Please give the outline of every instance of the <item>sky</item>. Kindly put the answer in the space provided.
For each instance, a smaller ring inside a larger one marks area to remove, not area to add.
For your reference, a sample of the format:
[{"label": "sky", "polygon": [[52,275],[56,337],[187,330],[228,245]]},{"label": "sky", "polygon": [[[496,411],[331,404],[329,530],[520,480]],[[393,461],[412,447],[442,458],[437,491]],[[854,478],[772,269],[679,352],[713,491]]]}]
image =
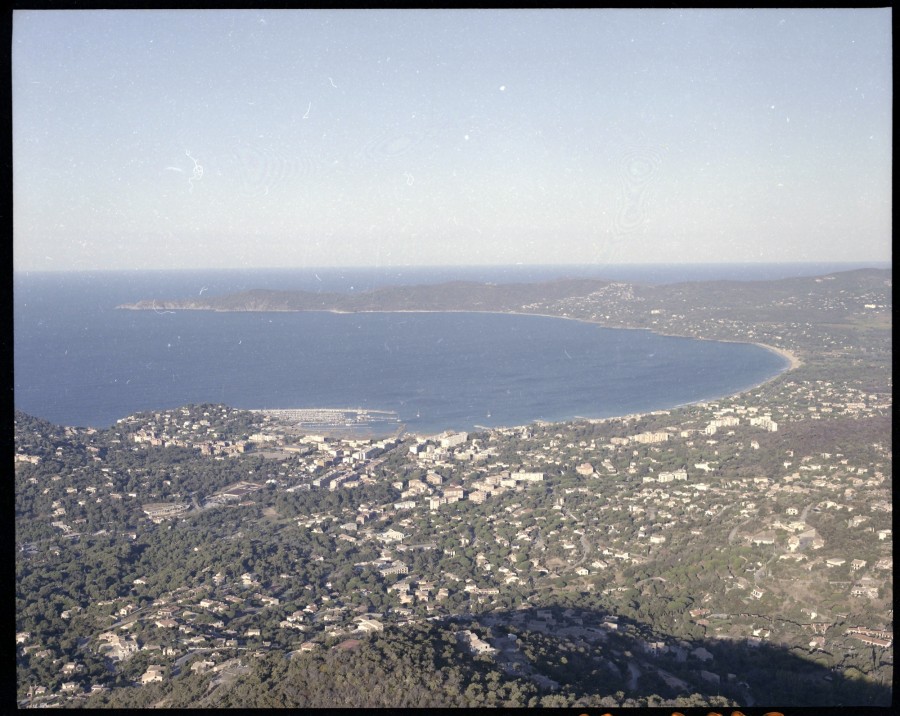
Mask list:
[{"label": "sky", "polygon": [[14,269],[20,271],[281,267],[862,261],[891,261],[892,10],[871,8],[836,10],[178,10],[14,11],[12,36]]}]

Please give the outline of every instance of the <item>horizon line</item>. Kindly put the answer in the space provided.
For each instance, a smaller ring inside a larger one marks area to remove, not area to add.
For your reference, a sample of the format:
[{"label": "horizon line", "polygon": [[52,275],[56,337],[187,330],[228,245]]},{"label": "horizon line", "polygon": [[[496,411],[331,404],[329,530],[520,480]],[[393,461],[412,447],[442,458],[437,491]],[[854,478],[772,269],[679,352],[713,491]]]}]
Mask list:
[{"label": "horizon line", "polygon": [[413,264],[373,266],[369,265],[324,265],[233,267],[169,267],[67,268],[63,269],[45,268],[13,268],[13,274],[45,273],[50,274],[156,272],[191,272],[206,271],[210,272],[265,271],[367,270],[432,269],[551,268],[599,268],[622,267],[694,267],[707,266],[711,267],[738,266],[814,266],[827,264],[877,268],[881,269],[892,267],[892,260],[819,260],[779,261],[731,261],[709,262],[660,262],[576,263],[520,263],[472,264]]}]

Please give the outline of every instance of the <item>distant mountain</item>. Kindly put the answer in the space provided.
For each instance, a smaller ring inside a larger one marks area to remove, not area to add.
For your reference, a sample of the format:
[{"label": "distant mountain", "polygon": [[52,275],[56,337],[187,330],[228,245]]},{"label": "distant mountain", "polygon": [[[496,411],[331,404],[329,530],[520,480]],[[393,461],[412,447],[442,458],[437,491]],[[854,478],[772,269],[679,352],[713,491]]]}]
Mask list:
[{"label": "distant mountain", "polygon": [[360,293],[339,293],[256,289],[228,295],[178,300],[164,299],[147,299],[117,307],[132,310],[196,310],[219,311],[328,311],[351,312],[378,311],[508,311],[540,312],[542,307],[550,309],[556,302],[589,297],[595,302],[617,304],[625,297],[629,303],[638,302],[659,307],[708,308],[753,312],[782,313],[791,306],[799,306],[796,299],[802,296],[805,309],[827,309],[829,303],[818,300],[828,296],[839,296],[851,290],[854,296],[863,296],[868,291],[884,291],[891,286],[891,269],[860,269],[818,276],[764,281],[727,281],[691,282],[663,285],[643,285],[592,279],[564,279],[539,283],[494,284],[458,281],[432,285],[386,287]]},{"label": "distant mountain", "polygon": [[124,304],[117,308],[138,310],[284,311],[328,310],[354,312],[366,311],[441,310],[476,311],[506,311],[518,309],[531,302],[541,300],[555,300],[589,294],[609,285],[608,281],[588,279],[566,279],[549,282],[532,284],[495,284],[458,281],[433,285],[386,287],[355,294],[255,289],[225,296],[183,300],[143,300],[133,304]]}]

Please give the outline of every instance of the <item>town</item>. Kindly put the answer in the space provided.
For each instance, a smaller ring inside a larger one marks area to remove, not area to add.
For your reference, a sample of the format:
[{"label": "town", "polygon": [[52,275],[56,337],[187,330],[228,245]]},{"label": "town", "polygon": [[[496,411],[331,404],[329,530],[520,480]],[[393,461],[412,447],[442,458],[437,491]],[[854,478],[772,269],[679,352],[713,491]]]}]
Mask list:
[{"label": "town", "polygon": [[[354,437],[335,430],[331,417],[317,426],[289,411],[245,411],[208,403],[126,416],[108,430],[53,426],[20,413],[16,417],[17,676],[19,705],[109,705],[116,692],[156,688],[153,704],[187,677],[208,678],[203,704],[211,705],[274,654],[300,660],[430,625],[455,625],[455,649],[547,698],[572,691],[573,671],[538,658],[534,645],[553,638],[557,653],[581,650],[622,699],[717,694],[735,704],[764,703],[777,686],[827,701],[847,692],[876,704],[889,697],[892,680],[892,517],[891,386],[881,334],[865,330],[823,340],[831,305],[818,321],[776,328],[734,320],[727,339],[760,340],[794,355],[792,369],[745,393],[675,409],[613,418],[437,434]],[[890,298],[861,290],[855,298],[866,325]],[[766,648],[781,675],[745,663]],[[664,320],[650,308],[647,320]]]}]

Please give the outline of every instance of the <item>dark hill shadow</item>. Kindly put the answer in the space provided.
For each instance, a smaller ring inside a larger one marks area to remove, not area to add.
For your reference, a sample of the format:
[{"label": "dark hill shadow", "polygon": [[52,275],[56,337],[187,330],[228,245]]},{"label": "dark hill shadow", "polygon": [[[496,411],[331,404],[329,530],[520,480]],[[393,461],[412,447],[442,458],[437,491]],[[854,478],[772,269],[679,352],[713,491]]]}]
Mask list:
[{"label": "dark hill shadow", "polygon": [[526,609],[494,611],[463,617],[448,617],[444,623],[455,622],[485,637],[485,641],[497,650],[491,657],[511,675],[529,675],[545,692],[555,691],[554,682],[579,697],[620,692],[626,698],[639,700],[655,694],[670,705],[673,700],[684,707],[701,705],[691,695],[722,696],[743,707],[837,707],[863,713],[859,708],[892,706],[892,686],[871,682],[858,668],[871,667],[873,658],[892,659],[892,652],[860,643],[851,667],[842,670],[829,666],[836,661],[847,665],[845,654],[832,655],[822,651],[805,651],[763,641],[712,639],[684,639],[654,632],[649,626],[627,618],[575,607],[551,605]]}]

